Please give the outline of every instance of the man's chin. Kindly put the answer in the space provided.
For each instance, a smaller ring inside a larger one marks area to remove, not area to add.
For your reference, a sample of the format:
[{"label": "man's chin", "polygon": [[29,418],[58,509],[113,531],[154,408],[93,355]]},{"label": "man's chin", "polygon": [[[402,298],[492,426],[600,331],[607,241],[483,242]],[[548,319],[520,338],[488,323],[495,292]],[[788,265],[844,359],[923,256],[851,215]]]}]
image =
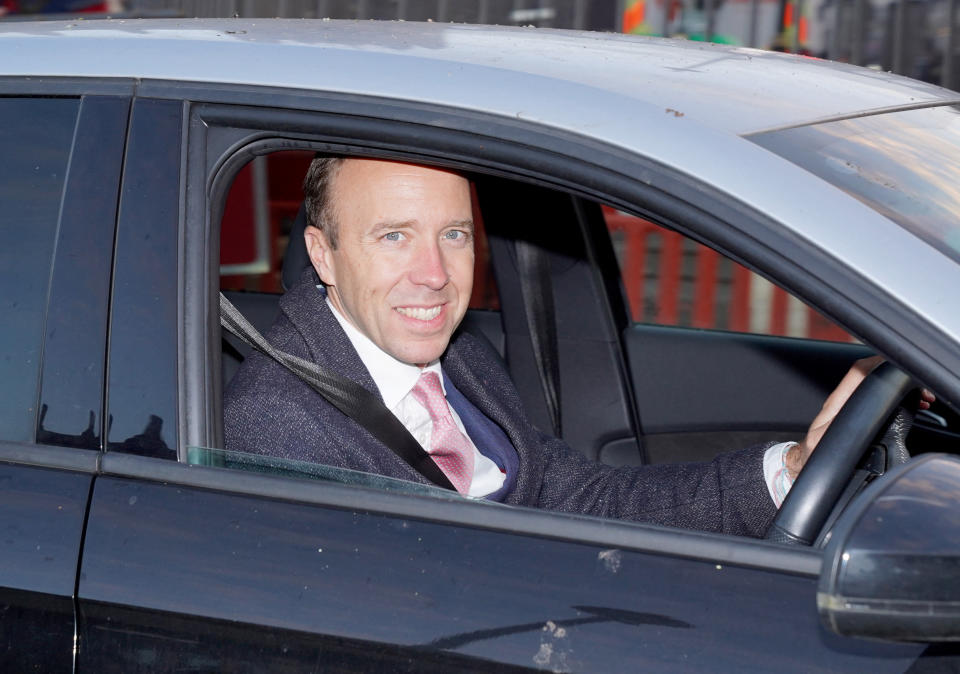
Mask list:
[{"label": "man's chin", "polygon": [[390,355],[403,362],[419,366],[423,366],[438,360],[442,355],[446,349],[449,342],[449,338],[436,343],[428,344],[419,344],[412,347],[410,344],[406,344],[399,348],[389,351]]}]

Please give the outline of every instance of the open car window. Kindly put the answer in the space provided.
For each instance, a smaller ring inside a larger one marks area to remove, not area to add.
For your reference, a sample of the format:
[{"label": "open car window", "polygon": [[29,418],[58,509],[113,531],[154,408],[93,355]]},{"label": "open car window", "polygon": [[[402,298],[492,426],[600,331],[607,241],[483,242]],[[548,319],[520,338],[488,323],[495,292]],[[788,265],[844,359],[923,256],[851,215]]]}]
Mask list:
[{"label": "open car window", "polygon": [[[781,291],[771,299],[771,284],[709,249],[667,229],[566,192],[478,174],[473,187],[475,221],[480,225],[472,303],[462,328],[486,337],[502,357],[533,424],[558,435],[587,458],[615,466],[710,460],[718,454],[762,442],[794,439],[806,428],[824,394],[807,386],[799,397],[792,392],[805,386],[802,379],[781,373],[768,374],[756,358],[754,345],[743,347],[735,334],[712,344],[677,336],[618,330],[605,306],[614,306],[617,291],[594,283],[596,276],[618,273],[632,320],[666,326],[688,326],[767,334],[797,334],[795,314],[802,313],[805,331],[817,315]],[[277,315],[287,247],[298,244],[290,234],[302,202],[301,182],[314,153],[308,150],[282,150],[257,157],[237,172],[227,193],[221,226],[221,290],[265,334]],[[269,459],[246,454],[193,448],[188,457],[191,463],[304,476],[350,484],[398,488],[392,479],[284,458]],[[538,291],[551,293],[556,303],[545,323],[533,326],[519,267],[517,244],[525,240],[542,249],[549,276]],[[759,390],[777,391],[793,410],[772,418],[731,389],[726,368],[714,374],[700,368],[695,382],[684,364],[694,357],[749,371]],[[528,336],[533,328],[556,333],[556,381],[545,380],[541,366],[544,355]],[[223,386],[226,391],[249,350],[227,335],[223,355]],[[551,384],[556,386],[563,425],[554,429],[548,402]],[[711,404],[675,405],[657,392],[679,390],[693,403],[703,397]],[[850,336],[821,319],[819,336],[850,342]],[[572,395],[579,381],[591,393],[585,398]],[[724,354],[733,347],[745,356]],[[811,363],[824,354],[805,355]]]}]

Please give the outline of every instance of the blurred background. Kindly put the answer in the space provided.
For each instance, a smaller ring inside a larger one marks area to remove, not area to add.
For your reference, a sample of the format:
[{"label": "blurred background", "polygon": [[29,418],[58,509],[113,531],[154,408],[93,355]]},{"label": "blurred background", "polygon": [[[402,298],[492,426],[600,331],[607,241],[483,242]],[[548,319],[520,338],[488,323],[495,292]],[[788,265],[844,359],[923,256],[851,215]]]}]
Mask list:
[{"label": "blurred background", "polygon": [[271,17],[406,20],[500,24],[610,31],[701,40],[798,53],[891,71],[960,90],[955,32],[957,0],[104,0],[0,0],[0,21],[50,17],[71,18],[80,14],[137,17]]}]

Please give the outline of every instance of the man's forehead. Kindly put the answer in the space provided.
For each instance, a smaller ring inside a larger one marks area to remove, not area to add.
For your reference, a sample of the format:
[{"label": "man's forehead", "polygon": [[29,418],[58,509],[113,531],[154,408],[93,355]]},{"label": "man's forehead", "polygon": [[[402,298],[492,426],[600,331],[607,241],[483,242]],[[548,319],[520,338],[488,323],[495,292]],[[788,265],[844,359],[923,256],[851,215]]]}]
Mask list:
[{"label": "man's forehead", "polygon": [[439,178],[448,177],[468,182],[468,178],[461,172],[450,168],[433,166],[398,160],[366,158],[358,157],[349,157],[344,159],[339,171],[335,175],[334,182],[345,181],[364,181],[380,178],[425,175]]}]

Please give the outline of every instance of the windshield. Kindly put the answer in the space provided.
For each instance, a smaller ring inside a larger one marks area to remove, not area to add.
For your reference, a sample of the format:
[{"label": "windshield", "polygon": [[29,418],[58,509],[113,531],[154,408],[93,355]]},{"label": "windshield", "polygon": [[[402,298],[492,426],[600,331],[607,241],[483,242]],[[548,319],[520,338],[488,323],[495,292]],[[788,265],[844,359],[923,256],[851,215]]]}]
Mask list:
[{"label": "windshield", "polygon": [[753,135],[750,140],[815,174],[875,209],[960,263],[960,110],[955,106],[936,107],[867,116]]}]

